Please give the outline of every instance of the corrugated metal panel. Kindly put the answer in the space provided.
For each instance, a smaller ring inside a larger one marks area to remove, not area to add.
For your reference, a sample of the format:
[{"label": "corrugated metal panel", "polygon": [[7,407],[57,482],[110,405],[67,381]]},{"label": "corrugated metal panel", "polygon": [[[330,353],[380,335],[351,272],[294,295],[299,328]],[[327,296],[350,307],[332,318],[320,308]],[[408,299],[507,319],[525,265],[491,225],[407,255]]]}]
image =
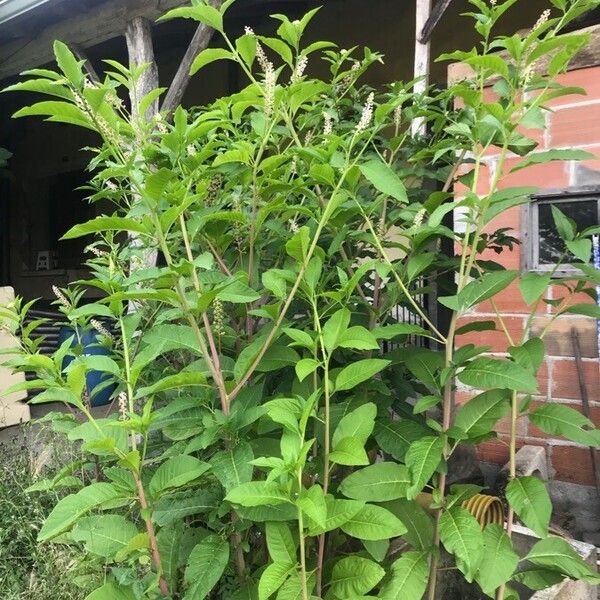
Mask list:
[{"label": "corrugated metal panel", "polygon": [[51,0],[0,0],[0,24],[4,23],[49,2]]}]

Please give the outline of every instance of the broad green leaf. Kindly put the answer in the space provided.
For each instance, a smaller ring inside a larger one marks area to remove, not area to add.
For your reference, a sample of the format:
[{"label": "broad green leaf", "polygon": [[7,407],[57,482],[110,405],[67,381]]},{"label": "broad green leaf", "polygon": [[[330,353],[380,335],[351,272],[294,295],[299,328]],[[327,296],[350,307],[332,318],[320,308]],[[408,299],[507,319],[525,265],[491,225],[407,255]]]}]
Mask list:
[{"label": "broad green leaf", "polygon": [[53,538],[67,530],[80,518],[92,509],[115,500],[122,496],[122,492],[109,483],[99,482],[90,485],[73,494],[65,497],[58,502],[48,516],[38,534],[38,542],[44,542]]},{"label": "broad green leaf", "polygon": [[351,364],[342,369],[338,374],[335,381],[335,387],[337,391],[349,390],[361,383],[371,378],[389,365],[391,361],[382,359],[364,359]]},{"label": "broad green leaf", "polygon": [[370,504],[366,504],[352,517],[339,527],[347,534],[353,537],[363,540],[385,540],[403,535],[407,530],[404,524],[390,511],[382,507]]},{"label": "broad green leaf", "polygon": [[534,567],[516,573],[513,579],[518,582],[533,590],[542,590],[561,582],[566,577],[561,573],[540,567]]},{"label": "broad green leaf", "polygon": [[407,468],[403,465],[390,462],[382,462],[367,467],[354,472],[345,478],[340,485],[340,492],[350,498],[363,501],[380,502],[398,499],[405,496],[407,487],[411,484]]},{"label": "broad green leaf", "polygon": [[373,431],[377,409],[376,404],[369,402],[360,406],[343,417],[338,424],[333,434],[332,441],[332,445],[334,450],[339,441],[345,438],[356,438],[364,445]]},{"label": "broad green leaf", "polygon": [[350,310],[343,308],[334,313],[322,327],[322,333],[323,343],[327,351],[330,353],[337,347],[338,341],[343,333],[347,330],[351,315]]},{"label": "broad green leaf", "polygon": [[566,241],[565,244],[569,251],[583,263],[587,263],[590,261],[592,252],[592,240],[585,238],[583,239],[571,240]]},{"label": "broad green leaf", "polygon": [[151,495],[155,498],[157,498],[169,490],[181,487],[193,481],[210,469],[209,464],[189,455],[180,455],[169,459],[160,465],[150,480],[149,489]]},{"label": "broad green leaf", "polygon": [[442,401],[441,397],[433,395],[427,395],[419,398],[415,404],[413,408],[413,414],[420,414],[425,412],[431,408],[441,403]]},{"label": "broad green leaf", "polygon": [[373,185],[376,189],[382,193],[392,197],[400,202],[407,202],[408,200],[406,189],[404,185],[396,173],[384,162],[376,159],[363,164],[359,166],[362,173]]},{"label": "broad green leaf", "polygon": [[470,438],[476,438],[487,434],[492,431],[497,421],[506,415],[510,410],[510,394],[505,390],[490,390],[480,394],[469,400],[458,409],[454,422],[454,426],[460,429]]},{"label": "broad green leaf", "polygon": [[483,321],[474,321],[466,324],[456,329],[455,335],[462,335],[470,332],[477,331],[492,331],[496,330],[496,322],[492,320],[487,320]]},{"label": "broad green leaf", "polygon": [[552,149],[546,151],[538,152],[529,154],[526,159],[520,162],[511,169],[511,173],[535,164],[542,164],[557,160],[561,161],[572,160],[587,160],[596,158],[594,154],[582,150],[574,149]]},{"label": "broad green leaf", "polygon": [[495,590],[503,584],[510,580],[519,562],[519,558],[512,548],[512,542],[500,524],[492,523],[485,527],[483,534],[483,553],[476,579],[483,591],[489,596],[493,596]]},{"label": "broad green leaf", "polygon": [[374,562],[368,559],[355,556],[348,556],[337,561],[333,568],[330,581],[330,591],[333,596],[339,598],[350,598],[363,595],[375,587],[381,580],[385,574],[385,570]]},{"label": "broad green leaf", "polygon": [[412,374],[420,380],[424,384],[436,390],[439,386],[439,382],[437,374],[438,370],[444,366],[444,358],[442,353],[429,350],[425,348],[407,348],[404,354],[406,366]]},{"label": "broad green leaf", "polygon": [[411,443],[425,436],[432,431],[414,421],[406,419],[394,420],[386,416],[377,420],[375,431],[375,438],[381,449],[398,461],[404,461],[405,455],[409,448]]},{"label": "broad green leaf", "polygon": [[202,600],[206,597],[219,581],[229,561],[229,543],[218,535],[210,534],[194,547],[189,557],[185,571],[185,581],[188,587],[184,600]]},{"label": "broad green leaf", "polygon": [[75,541],[83,542],[87,551],[93,554],[106,558],[112,557],[119,551],[123,549],[138,532],[134,524],[121,515],[113,514],[82,518],[78,521],[71,534]]},{"label": "broad green leaf", "polygon": [[375,541],[369,540],[361,540],[364,547],[373,559],[378,562],[381,562],[385,559],[390,547],[390,540],[379,540]]},{"label": "broad green leaf", "polygon": [[600,447],[600,429],[596,429],[592,421],[574,409],[562,404],[554,403],[544,403],[529,414],[530,421],[546,433],[553,435],[559,435],[577,443],[589,446]]},{"label": "broad green leaf", "polygon": [[232,449],[219,452],[212,457],[210,461],[212,472],[222,485],[226,493],[238,485],[251,481],[253,469],[251,462],[254,458],[254,454],[251,446],[246,442],[240,440]]},{"label": "broad green leaf", "polygon": [[402,556],[392,564],[391,571],[391,578],[383,587],[378,595],[381,600],[418,600],[422,598],[427,587],[429,572],[429,553],[421,551],[410,551],[402,554]]},{"label": "broad green leaf", "polygon": [[536,543],[525,558],[536,565],[547,568],[551,570],[559,572],[572,579],[582,579],[589,583],[596,584],[600,583],[600,576],[595,568],[583,560],[579,554],[574,550],[568,542],[561,538],[554,536],[550,536]]},{"label": "broad green leaf", "polygon": [[190,74],[193,75],[199,70],[205,66],[215,61],[225,59],[230,60],[234,60],[234,56],[230,51],[222,48],[207,48],[199,53],[194,60],[190,69]]},{"label": "broad green leaf", "polygon": [[98,588],[86,596],[85,600],[136,600],[136,597],[133,591],[128,587],[126,588],[119,585],[117,583],[109,582]]},{"label": "broad green leaf", "polygon": [[80,88],[83,82],[83,78],[82,65],[71,51],[66,44],[58,40],[54,40],[53,49],[56,60],[59,67],[71,84],[76,88]]},{"label": "broad green leaf", "polygon": [[95,233],[110,231],[127,231],[137,233],[147,233],[146,229],[141,223],[129,218],[110,216],[100,216],[81,224],[76,225],[63,235],[61,239],[65,240],[72,239]]},{"label": "broad green leaf", "polygon": [[600,307],[594,304],[588,303],[580,303],[569,306],[563,312],[568,313],[582,315],[591,317],[595,319],[600,320]]},{"label": "broad green leaf", "polygon": [[333,498],[331,495],[327,495],[325,499],[327,514],[324,526],[320,527],[316,524],[309,525],[309,535],[314,536],[338,528],[353,517],[364,507],[364,503],[352,500],[341,500]]},{"label": "broad green leaf", "polygon": [[288,498],[277,483],[273,482],[260,481],[256,481],[242,484],[232,489],[227,495],[225,499],[233,503],[246,507],[253,507],[265,505],[275,505],[289,502]]},{"label": "broad green leaf", "polygon": [[543,362],[545,355],[545,349],[543,340],[540,338],[532,337],[520,346],[512,346],[508,348],[508,351],[515,361],[522,367],[536,375]]},{"label": "broad green leaf", "polygon": [[369,464],[369,459],[364,448],[364,442],[355,437],[346,437],[337,441],[336,445],[330,454],[330,459],[333,463],[348,466],[360,466]]},{"label": "broad green leaf", "polygon": [[511,480],[508,484],[506,490],[506,497],[509,503],[521,520],[538,535],[543,538],[547,537],[552,509],[552,504],[544,483],[538,478],[531,476],[523,476]]},{"label": "broad green leaf", "polygon": [[298,380],[302,382],[305,378],[316,370],[321,364],[316,360],[311,358],[304,358],[297,362],[295,366],[295,370]]},{"label": "broad green leaf", "polygon": [[432,518],[420,504],[415,500],[398,499],[392,502],[385,503],[384,507],[388,509],[400,519],[406,527],[407,531],[402,537],[408,541],[414,549],[421,550],[427,550],[430,548],[433,535],[433,525]]},{"label": "broad green leaf", "polygon": [[208,4],[193,3],[193,6],[187,6],[175,8],[162,15],[158,20],[167,20],[175,18],[189,18],[201,22],[218,31],[223,31],[223,16],[219,10]]},{"label": "broad green leaf", "polygon": [[576,224],[572,219],[568,217],[555,205],[551,203],[551,211],[556,228],[562,240],[565,241],[572,241],[576,234]]},{"label": "broad green leaf", "polygon": [[297,559],[296,556],[296,545],[288,525],[282,522],[267,522],[266,527],[266,539],[268,551],[272,560],[277,563],[282,563],[295,564]]},{"label": "broad green leaf", "polygon": [[171,527],[164,527],[160,529],[157,535],[157,544],[161,559],[161,567],[165,578],[168,584],[169,591],[172,595],[177,593],[178,583],[178,570],[180,562],[180,555],[184,523],[180,521]]},{"label": "broad green leaf", "polygon": [[480,357],[468,364],[467,367],[458,374],[458,378],[462,383],[477,388],[502,388],[530,393],[537,393],[537,382],[534,376],[514,362],[502,359],[498,359],[487,357]]},{"label": "broad green leaf", "polygon": [[379,349],[379,345],[373,334],[365,328],[360,326],[353,326],[345,330],[338,340],[338,347],[360,350],[375,350]]},{"label": "broad green leaf", "polygon": [[412,484],[406,489],[406,498],[413,499],[419,494],[435,472],[442,458],[442,454],[444,443],[441,437],[426,436],[419,440],[412,443],[406,455],[406,461]]},{"label": "broad green leaf", "polygon": [[324,494],[322,488],[318,485],[313,485],[311,488],[302,490],[296,502],[297,506],[319,527],[325,527],[327,512],[327,508]]},{"label": "broad green leaf", "polygon": [[470,282],[464,288],[458,295],[454,296],[440,297],[438,301],[455,311],[464,311],[495,295],[507,287],[518,275],[518,271],[496,271],[483,274],[480,278]]},{"label": "broad green leaf", "polygon": [[199,371],[187,372],[181,372],[160,379],[150,386],[139,388],[135,396],[136,399],[152,395],[170,389],[177,389],[190,386],[206,386],[207,380],[205,374]]},{"label": "broad green leaf", "polygon": [[160,498],[153,506],[152,520],[160,527],[164,527],[187,516],[200,514],[209,512],[218,508],[222,499],[222,492],[214,487],[166,495]]},{"label": "broad green leaf", "polygon": [[440,518],[440,538],[446,549],[455,555],[457,565],[464,574],[467,581],[472,582],[483,556],[483,535],[479,524],[473,516],[464,508],[456,506],[443,512]]},{"label": "broad green leaf", "polygon": [[278,590],[295,569],[295,563],[279,563],[275,562],[269,565],[268,565],[261,575],[258,586],[258,596],[259,600],[266,600]]}]

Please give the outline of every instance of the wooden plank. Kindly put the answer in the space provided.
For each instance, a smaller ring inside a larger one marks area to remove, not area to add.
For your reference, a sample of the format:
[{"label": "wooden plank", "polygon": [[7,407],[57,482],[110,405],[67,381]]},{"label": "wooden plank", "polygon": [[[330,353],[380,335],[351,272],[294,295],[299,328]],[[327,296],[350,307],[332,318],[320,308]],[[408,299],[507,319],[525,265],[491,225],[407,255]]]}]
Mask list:
[{"label": "wooden plank", "polygon": [[[588,33],[591,37],[589,45],[587,46],[574,57],[568,67],[568,71],[582,69],[600,65],[600,24],[578,30],[577,33]],[[473,71],[471,67],[463,63],[454,63],[448,66],[448,85],[452,85],[458,82],[473,76]],[[546,74],[549,61],[548,57],[543,57],[533,65],[535,74]],[[501,52],[498,55],[508,61],[508,56],[506,52]],[[497,79],[490,78],[486,83],[491,86]]]},{"label": "wooden plank", "polygon": [[420,43],[424,44],[430,41],[433,31],[441,19],[452,0],[438,0],[425,24],[421,30],[417,37]]},{"label": "wooden plank", "polygon": [[[136,82],[130,91],[132,118],[140,117],[137,113],[137,106],[144,96],[158,87],[159,81],[157,65],[155,59],[152,38],[152,24],[146,17],[138,16],[128,21],[125,34],[128,51],[129,63],[135,67],[147,65],[142,74],[138,77]],[[158,113],[158,99],[156,99],[142,116],[149,120]]]},{"label": "wooden plank", "polygon": [[[432,0],[416,0],[416,23],[414,73],[414,78],[419,80],[414,84],[414,92],[418,94],[423,93],[426,89],[429,81],[430,65],[430,42],[422,43],[418,38],[418,33],[421,32],[431,13]],[[413,120],[411,128],[414,135],[425,133],[425,123],[423,118]]]},{"label": "wooden plank", "polygon": [[18,39],[0,46],[0,80],[7,78],[29,68],[37,67],[53,60],[52,45],[56,38],[70,44],[75,44],[85,49],[124,34],[127,22],[136,17],[144,17],[153,21],[170,9],[187,4],[188,0],[110,0],[97,7],[50,26],[38,33],[34,39]]}]

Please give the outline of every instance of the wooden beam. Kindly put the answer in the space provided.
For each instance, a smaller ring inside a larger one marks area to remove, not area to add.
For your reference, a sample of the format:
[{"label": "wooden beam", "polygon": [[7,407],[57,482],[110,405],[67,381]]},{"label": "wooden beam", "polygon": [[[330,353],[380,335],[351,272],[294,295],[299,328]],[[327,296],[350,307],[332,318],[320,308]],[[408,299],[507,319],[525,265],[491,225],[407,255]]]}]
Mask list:
[{"label": "wooden beam", "polygon": [[139,76],[134,87],[130,90],[131,110],[133,119],[142,116],[149,120],[158,113],[158,98],[148,108],[145,115],[137,115],[138,102],[147,94],[158,87],[159,82],[157,65],[155,59],[152,38],[152,24],[146,17],[137,16],[127,22],[125,35],[128,51],[129,63],[135,67],[145,66],[143,73]]},{"label": "wooden beam", "polygon": [[438,0],[431,13],[420,32],[419,31],[417,37],[420,43],[424,44],[430,41],[433,31],[441,19],[452,0]]},{"label": "wooden beam", "polygon": [[[423,29],[431,13],[431,8],[432,0],[416,0],[416,21],[414,77],[417,80],[414,86],[414,93],[419,94],[425,92],[429,82],[430,64],[430,42],[422,43],[418,38],[419,34]],[[413,120],[411,128],[413,135],[421,134],[425,133],[426,124],[422,118],[418,118]]]},{"label": "wooden beam", "polygon": [[[180,103],[186,90],[190,80],[190,69],[193,62],[197,55],[207,47],[214,32],[213,29],[205,24],[201,23],[197,28],[176,72],[161,106],[161,113],[164,113],[167,119]],[[211,4],[217,8],[222,4],[222,0],[214,0]]]},{"label": "wooden beam", "polygon": [[52,46],[55,39],[61,40],[68,44],[75,44],[84,49],[124,34],[127,22],[136,17],[143,17],[153,21],[170,9],[187,4],[188,0],[110,0],[92,9],[49,26],[36,34],[35,38],[20,38],[0,46],[0,80],[14,75],[24,70],[42,65],[53,60]]}]

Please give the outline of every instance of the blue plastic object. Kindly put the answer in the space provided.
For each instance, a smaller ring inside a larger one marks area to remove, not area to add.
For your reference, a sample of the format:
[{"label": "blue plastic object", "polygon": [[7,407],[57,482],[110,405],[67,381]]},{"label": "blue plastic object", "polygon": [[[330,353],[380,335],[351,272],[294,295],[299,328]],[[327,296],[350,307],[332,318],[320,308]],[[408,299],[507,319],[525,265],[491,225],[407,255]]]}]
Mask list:
[{"label": "blue plastic object", "polygon": [[[71,347],[74,347],[81,343],[84,355],[111,355],[108,349],[98,344],[99,333],[92,329],[77,328],[77,332],[74,327],[64,326],[59,329],[58,343],[59,347],[68,339],[73,336]],[[100,371],[89,371],[86,376],[86,386],[92,407],[102,406],[108,404],[111,400],[116,388],[116,384],[103,386],[94,394],[95,387],[111,379],[108,373]],[[63,359],[62,366],[63,371],[74,359],[74,356],[68,355]]]}]

